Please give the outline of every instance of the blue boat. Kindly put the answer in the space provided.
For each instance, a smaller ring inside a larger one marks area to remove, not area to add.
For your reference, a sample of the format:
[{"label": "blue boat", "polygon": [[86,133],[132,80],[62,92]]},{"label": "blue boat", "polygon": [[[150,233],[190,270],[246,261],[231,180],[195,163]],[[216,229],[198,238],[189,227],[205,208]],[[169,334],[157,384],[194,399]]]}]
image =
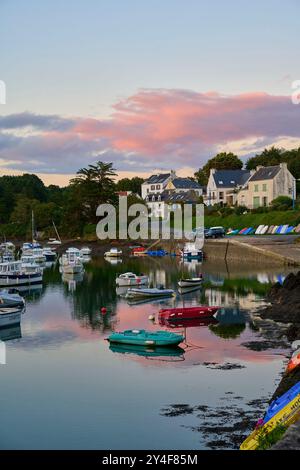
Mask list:
[{"label": "blue boat", "polygon": [[108,338],[109,343],[127,344],[141,346],[178,346],[184,339],[183,335],[177,334],[171,332],[165,331],[157,331],[135,330],[126,330],[122,332],[113,332]]},{"label": "blue boat", "polygon": [[285,393],[281,396],[274,400],[270,405],[264,417],[263,422],[264,424],[270,420],[272,418],[282,409],[290,402],[300,394],[300,381],[292,387]]}]

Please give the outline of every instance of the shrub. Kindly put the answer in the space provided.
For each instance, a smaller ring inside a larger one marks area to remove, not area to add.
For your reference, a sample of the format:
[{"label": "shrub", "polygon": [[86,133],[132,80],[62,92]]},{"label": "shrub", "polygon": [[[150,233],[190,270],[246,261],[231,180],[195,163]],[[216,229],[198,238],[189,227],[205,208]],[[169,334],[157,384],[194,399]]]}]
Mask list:
[{"label": "shrub", "polygon": [[271,206],[273,210],[286,210],[292,207],[293,202],[291,198],[287,196],[280,196],[278,197],[272,201]]}]

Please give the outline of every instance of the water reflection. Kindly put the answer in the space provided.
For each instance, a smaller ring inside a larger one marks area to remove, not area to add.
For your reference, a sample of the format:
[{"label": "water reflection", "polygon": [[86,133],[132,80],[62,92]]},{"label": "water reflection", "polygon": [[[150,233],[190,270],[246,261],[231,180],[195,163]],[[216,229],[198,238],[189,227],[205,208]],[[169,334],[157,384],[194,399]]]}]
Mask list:
[{"label": "water reflection", "polygon": [[[1,369],[1,390],[6,405],[0,406],[2,429],[0,440],[3,446],[17,448],[22,443],[23,448],[45,448],[45,441],[48,448],[143,448],[147,447],[156,448],[207,448],[209,441],[216,441],[213,431],[224,420],[224,409],[235,411],[228,394],[235,392],[234,399],[238,417],[243,416],[243,409],[253,417],[253,409],[247,411],[246,405],[252,400],[264,396],[262,408],[273,391],[283,363],[284,350],[275,349],[276,345],[266,350],[253,350],[244,345],[262,338],[261,332],[253,327],[250,312],[253,307],[259,306],[272,280],[286,275],[286,271],[260,267],[252,271],[246,266],[229,267],[222,263],[194,262],[181,264],[177,258],[124,258],[122,263],[112,264],[100,258],[93,259],[86,265],[83,279],[63,278],[56,263],[44,270],[44,284],[24,293],[28,306],[19,324],[0,331],[0,340],[8,341],[8,355],[9,367]],[[178,348],[140,348],[109,344],[106,339],[111,331],[136,328],[149,330],[166,329],[184,332],[185,342]],[[175,298],[152,300],[145,303],[129,305],[122,292],[116,288],[115,279],[120,273],[129,271],[146,273],[154,285],[160,283],[177,291]],[[222,306],[216,318],[185,321],[181,324],[158,324],[158,310],[163,307],[194,306],[200,304]],[[183,274],[195,275],[201,272],[205,278],[202,288],[180,295],[176,284]],[[171,407],[173,419],[162,416],[160,410]],[[205,427],[204,419],[208,420],[215,415],[212,427]],[[250,430],[252,423],[250,418],[243,427]],[[103,306],[107,309],[105,315],[100,311]],[[210,410],[203,416],[202,409]],[[60,427],[56,425],[60,416]],[[154,316],[156,321],[148,320]],[[224,447],[231,448],[229,443]]]}]

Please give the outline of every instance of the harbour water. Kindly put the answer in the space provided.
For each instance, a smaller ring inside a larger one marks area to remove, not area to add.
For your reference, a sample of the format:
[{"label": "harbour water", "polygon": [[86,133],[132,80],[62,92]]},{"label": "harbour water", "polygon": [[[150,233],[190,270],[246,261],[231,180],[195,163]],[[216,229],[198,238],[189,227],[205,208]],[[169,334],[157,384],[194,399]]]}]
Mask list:
[{"label": "harbour water", "polygon": [[[78,278],[67,277],[63,279],[56,264],[45,270],[43,286],[39,286],[25,294],[27,307],[20,324],[0,330],[0,339],[6,342],[7,365],[0,365],[1,394],[0,405],[1,426],[0,433],[0,449],[236,449],[264,410],[277,384],[286,361],[287,349],[274,345],[270,348],[257,347],[257,342],[263,345],[264,339],[249,313],[260,306],[269,284],[277,280],[281,281],[286,273],[278,268],[254,267],[253,272],[246,267],[194,262],[181,265],[180,260],[166,257],[161,259],[132,258],[110,262],[96,258],[86,265],[84,275]],[[106,339],[111,331],[129,328],[161,329],[165,327],[149,320],[149,315],[157,314],[162,306],[196,305],[202,303],[223,306],[215,322],[201,324],[196,322],[173,330],[185,332],[186,342],[177,350],[140,350],[110,346]],[[203,288],[182,296],[177,293],[176,298],[129,305],[115,284],[116,274],[128,271],[148,274],[153,286],[161,284],[174,289],[183,271],[191,275],[203,273],[205,281]],[[100,308],[104,306],[108,309],[106,315],[101,314]]]}]

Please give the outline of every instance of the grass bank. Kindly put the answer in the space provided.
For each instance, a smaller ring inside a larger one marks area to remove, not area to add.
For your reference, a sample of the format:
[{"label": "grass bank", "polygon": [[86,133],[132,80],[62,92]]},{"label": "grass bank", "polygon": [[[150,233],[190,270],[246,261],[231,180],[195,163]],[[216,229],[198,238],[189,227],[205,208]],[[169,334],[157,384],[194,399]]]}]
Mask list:
[{"label": "grass bank", "polygon": [[289,210],[291,211],[273,211],[262,213],[248,213],[244,215],[231,214],[229,215],[206,215],[204,220],[205,224],[205,227],[218,226],[222,226],[226,228],[241,229],[247,227],[256,227],[260,225],[282,225],[287,224],[297,226],[300,222],[300,211]]}]

